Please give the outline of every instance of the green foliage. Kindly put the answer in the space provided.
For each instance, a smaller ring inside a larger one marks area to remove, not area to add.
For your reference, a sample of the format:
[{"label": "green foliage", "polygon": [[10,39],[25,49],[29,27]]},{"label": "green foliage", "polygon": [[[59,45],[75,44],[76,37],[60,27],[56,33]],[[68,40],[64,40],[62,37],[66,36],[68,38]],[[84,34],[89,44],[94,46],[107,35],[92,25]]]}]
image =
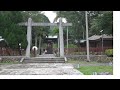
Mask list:
[{"label": "green foliage", "polygon": [[82,38],[82,33],[84,32],[85,28],[85,19],[84,12],[82,11],[58,11],[57,13],[57,17],[54,19],[56,20],[60,17],[66,18],[67,22],[69,22],[73,24],[73,26],[71,27],[69,27],[69,33],[72,39],[78,39]]},{"label": "green foliage", "polygon": [[107,49],[105,52],[106,55],[109,56],[113,56],[113,49]]},{"label": "green foliage", "polygon": [[[68,44],[68,48],[77,48],[77,45],[73,44]],[[65,48],[67,48],[67,45],[65,45]]]},{"label": "green foliage", "polygon": [[52,36],[57,35],[59,35],[59,28],[58,27],[54,27],[51,31],[51,33],[50,33]]},{"label": "green foliage", "polygon": [[104,30],[103,33],[106,34],[113,34],[113,13],[111,11],[108,11],[104,12],[102,14],[98,14],[98,16],[92,20],[90,30],[91,34],[100,34],[99,30],[100,32],[100,30]]},{"label": "green foliage", "polygon": [[[27,22],[28,18],[30,17],[32,18],[34,22],[50,22],[48,18],[39,11],[0,11],[0,36],[2,36],[8,43],[10,47],[15,49],[18,48],[18,43],[21,43],[22,47],[22,48],[26,48],[27,44],[26,36],[27,30],[27,28],[23,26],[23,27],[18,25],[18,23],[23,22]],[[49,28],[51,27],[33,27],[32,34],[33,37],[31,38],[34,39],[35,35],[39,35],[38,36],[44,37],[49,34]]]},{"label": "green foliage", "polygon": [[[49,17],[46,17],[43,13],[42,15],[41,11],[23,11],[25,12],[21,12],[23,16],[23,21],[25,21],[26,22],[30,16],[32,18],[33,22],[38,22],[45,23],[43,22],[49,23],[50,22],[48,18]],[[50,27],[33,27],[33,35],[37,35],[35,34],[39,35],[43,35],[43,31],[46,36],[49,32]]]},{"label": "green foliage", "polygon": [[1,30],[0,35],[1,36],[5,39],[6,39],[6,40],[11,48],[18,48],[18,43],[22,43],[22,45],[23,47],[21,48],[25,48],[26,46],[26,44],[24,44],[26,41],[26,30],[23,28],[17,25],[20,21],[21,23],[23,19],[21,18],[23,18],[21,12],[19,11],[0,11],[0,32]]},{"label": "green foliage", "polygon": [[[89,30],[89,34],[90,36],[96,34],[100,34],[100,30],[104,30],[103,33],[106,34],[113,34],[113,12],[111,11],[88,11],[88,20]],[[85,12],[83,11],[56,11],[57,16],[56,16],[55,20],[56,22],[58,18],[61,17],[66,19],[68,23],[69,22],[73,24],[73,26],[69,28],[69,33],[70,37],[68,38],[73,39],[75,40],[76,38],[77,40],[80,39],[85,39],[86,24],[85,23]]]}]

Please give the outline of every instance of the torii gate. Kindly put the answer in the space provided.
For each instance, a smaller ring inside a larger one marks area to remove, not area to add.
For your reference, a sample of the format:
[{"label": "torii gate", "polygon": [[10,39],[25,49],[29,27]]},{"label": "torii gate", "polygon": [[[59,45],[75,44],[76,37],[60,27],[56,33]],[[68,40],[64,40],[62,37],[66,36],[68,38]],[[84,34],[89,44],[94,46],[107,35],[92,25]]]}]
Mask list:
[{"label": "torii gate", "polygon": [[31,39],[32,36],[31,35],[32,30],[32,26],[59,26],[59,34],[60,48],[60,57],[64,57],[64,45],[63,32],[63,26],[72,26],[72,23],[62,23],[62,18],[59,19],[59,24],[55,23],[36,23],[32,22],[32,19],[30,18],[29,17],[28,22],[20,23],[18,24],[22,26],[27,26],[27,38],[28,44],[26,50],[26,57],[30,57],[30,53]]}]

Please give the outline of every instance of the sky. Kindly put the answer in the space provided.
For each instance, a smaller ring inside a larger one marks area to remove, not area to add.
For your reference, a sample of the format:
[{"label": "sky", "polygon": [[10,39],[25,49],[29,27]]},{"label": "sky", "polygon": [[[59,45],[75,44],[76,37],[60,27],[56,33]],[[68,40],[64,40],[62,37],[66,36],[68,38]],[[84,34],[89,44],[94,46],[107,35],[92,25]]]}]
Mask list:
[{"label": "sky", "polygon": [[50,22],[53,23],[55,16],[56,18],[56,13],[55,13],[52,11],[43,11],[45,15],[49,18]]},{"label": "sky", "polygon": [[[56,13],[55,13],[52,11],[43,11],[45,15],[49,18],[50,22],[53,23],[55,16],[56,18]],[[63,22],[66,23],[66,21],[67,20],[63,19]]]}]

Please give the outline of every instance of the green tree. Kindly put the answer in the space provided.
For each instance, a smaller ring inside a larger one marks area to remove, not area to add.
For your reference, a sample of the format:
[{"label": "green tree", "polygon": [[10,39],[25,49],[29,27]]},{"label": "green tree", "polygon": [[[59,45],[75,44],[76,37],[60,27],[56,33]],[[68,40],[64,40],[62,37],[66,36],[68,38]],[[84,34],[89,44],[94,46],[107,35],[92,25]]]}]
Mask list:
[{"label": "green tree", "polygon": [[[88,11],[88,21],[89,25],[88,23],[89,27],[89,36],[96,34],[100,34],[100,30],[104,30],[104,32],[102,33],[107,34],[112,34],[113,32],[113,27],[112,29],[113,23],[113,12],[111,11]],[[75,39],[79,40],[81,39],[85,39],[85,31],[86,31],[85,27],[86,29],[85,24],[85,11],[55,11],[55,12],[57,15],[54,21],[57,21],[59,17],[65,18],[68,21],[66,22],[70,22],[74,25],[73,26],[69,28],[69,32],[71,36],[71,39],[75,40]]]},{"label": "green tree", "polygon": [[[6,40],[11,48],[18,48],[18,43],[20,43],[21,41],[23,48],[27,46],[25,44],[25,39],[22,39],[26,37],[25,32],[26,31],[22,31],[22,27],[18,26],[18,23],[22,21],[22,16],[20,11],[0,11],[0,23],[1,21],[0,26],[0,32],[1,30],[0,34],[5,40],[6,38]],[[23,37],[20,37],[21,34]]]},{"label": "green tree", "polygon": [[66,21],[72,23],[73,24],[72,27],[69,27],[69,33],[72,41],[73,40],[74,42],[75,39],[80,40],[78,39],[83,39],[84,37],[83,38],[83,33],[85,33],[85,15],[83,11],[57,11],[57,13],[56,11],[57,15],[55,19],[56,22],[58,18],[61,17],[66,18]]},{"label": "green tree", "polygon": [[109,34],[107,35],[111,34],[112,36],[113,32],[113,12],[111,11],[107,11],[105,12],[105,11],[100,14],[98,14],[98,16],[96,18],[92,19],[90,30],[90,33],[93,34],[100,34],[100,30],[103,30],[104,35],[105,34]]}]

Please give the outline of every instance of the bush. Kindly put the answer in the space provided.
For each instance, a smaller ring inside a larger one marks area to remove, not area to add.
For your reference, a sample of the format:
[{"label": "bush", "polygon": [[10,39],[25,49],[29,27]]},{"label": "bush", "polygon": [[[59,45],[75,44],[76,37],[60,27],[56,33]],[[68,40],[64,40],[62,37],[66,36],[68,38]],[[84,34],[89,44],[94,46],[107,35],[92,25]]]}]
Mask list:
[{"label": "bush", "polygon": [[107,49],[106,51],[105,49],[105,54],[110,57],[113,57],[113,49]]}]

